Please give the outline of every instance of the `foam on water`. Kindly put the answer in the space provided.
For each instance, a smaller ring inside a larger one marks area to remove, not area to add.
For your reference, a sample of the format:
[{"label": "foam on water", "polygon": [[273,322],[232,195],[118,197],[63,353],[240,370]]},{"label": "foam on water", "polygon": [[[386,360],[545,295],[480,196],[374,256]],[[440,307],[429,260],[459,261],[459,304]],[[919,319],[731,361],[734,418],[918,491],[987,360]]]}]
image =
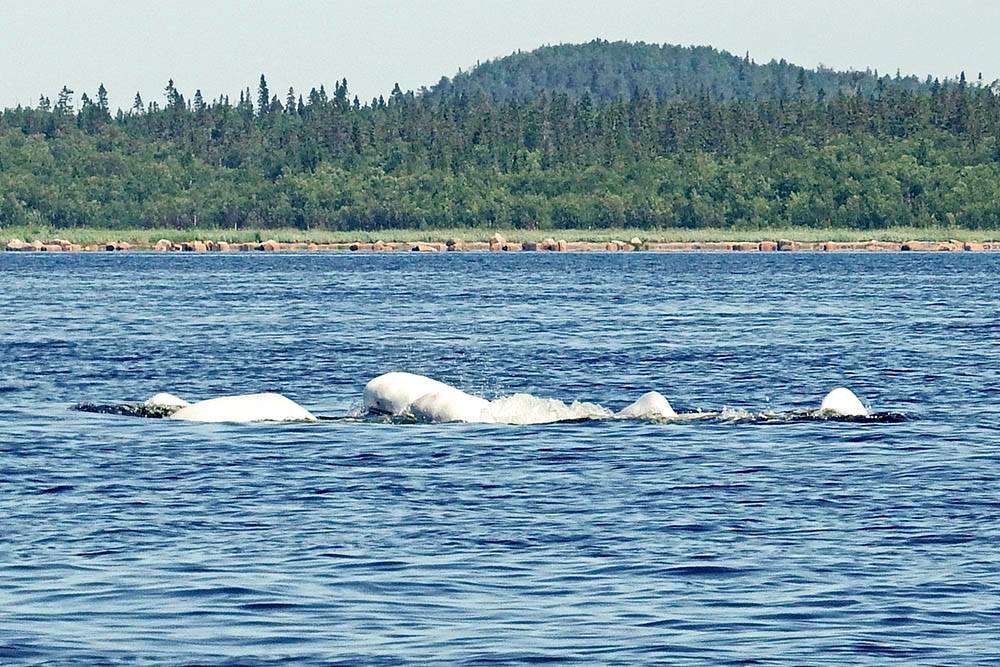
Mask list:
[{"label": "foam on water", "polygon": [[518,393],[507,397],[499,398],[489,402],[483,413],[484,420],[490,422],[517,425],[541,424],[570,421],[607,419],[613,416],[611,411],[595,403],[575,401],[568,403],[552,398],[541,398],[525,393]]}]

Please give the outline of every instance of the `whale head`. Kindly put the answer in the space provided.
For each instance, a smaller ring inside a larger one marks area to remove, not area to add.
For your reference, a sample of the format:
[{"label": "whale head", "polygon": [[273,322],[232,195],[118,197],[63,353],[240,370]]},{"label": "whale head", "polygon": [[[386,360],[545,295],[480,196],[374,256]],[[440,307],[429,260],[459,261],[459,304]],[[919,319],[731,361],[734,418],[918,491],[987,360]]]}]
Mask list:
[{"label": "whale head", "polygon": [[634,402],[616,414],[616,417],[624,419],[654,419],[658,418],[665,419],[676,417],[676,413],[663,395],[655,391],[651,391],[644,394]]},{"label": "whale head", "polygon": [[820,413],[829,415],[850,417],[855,416],[869,416],[870,412],[852,391],[843,387],[832,389],[824,398],[820,407]]}]

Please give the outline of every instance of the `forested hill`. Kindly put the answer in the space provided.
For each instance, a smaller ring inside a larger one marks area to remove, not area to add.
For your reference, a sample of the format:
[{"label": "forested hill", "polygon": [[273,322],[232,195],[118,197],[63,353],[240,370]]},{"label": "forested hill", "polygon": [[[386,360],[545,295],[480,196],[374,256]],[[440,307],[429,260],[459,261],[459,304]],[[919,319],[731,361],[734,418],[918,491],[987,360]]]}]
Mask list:
[{"label": "forested hill", "polygon": [[[806,73],[796,70],[818,93],[796,99],[722,99],[709,93],[664,100],[648,95],[609,99],[553,93],[521,100],[498,101],[491,96],[451,94],[435,98],[398,89],[366,104],[350,94],[347,80],[306,92],[272,86],[264,77],[233,100],[182,89],[171,80],[155,99],[136,97],[131,109],[112,111],[103,85],[90,94],[64,87],[52,100],[44,94],[35,105],[0,112],[0,227],[47,225],[57,227],[207,227],[359,230],[459,227],[543,229],[648,228],[721,228],[738,230],[790,225],[874,230],[891,226],[956,226],[1000,230],[1000,96],[994,88],[965,81],[933,82],[927,91],[864,77],[822,97]],[[694,55],[738,69],[740,60],[708,49],[679,51],[666,48],[665,53]],[[684,85],[711,87],[724,78],[707,67]],[[584,51],[620,48],[635,54],[661,48],[594,43],[580,48]],[[753,67],[742,60],[747,81],[788,66]]]},{"label": "forested hill", "polygon": [[442,80],[424,94],[436,100],[457,93],[480,95],[499,101],[526,101],[547,93],[564,93],[574,100],[588,94],[593,101],[610,101],[647,95],[658,100],[691,99],[705,94],[714,100],[816,100],[842,93],[872,94],[881,86],[891,85],[909,90],[929,91],[932,82],[913,77],[880,75],[875,72],[839,72],[824,68],[809,70],[782,60],[763,64],[706,46],[690,47],[596,40],[588,43],[548,46],[527,52],[520,52],[480,64],[473,69]]}]

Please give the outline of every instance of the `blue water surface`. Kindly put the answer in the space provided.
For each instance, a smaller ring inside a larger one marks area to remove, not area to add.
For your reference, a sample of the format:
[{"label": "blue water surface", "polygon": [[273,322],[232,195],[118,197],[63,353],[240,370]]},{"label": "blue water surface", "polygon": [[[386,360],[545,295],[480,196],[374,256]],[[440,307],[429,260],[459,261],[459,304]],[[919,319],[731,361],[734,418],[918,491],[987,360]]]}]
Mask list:
[{"label": "blue water surface", "polygon": [[[997,664],[1000,653],[1000,256],[985,254],[209,254],[0,254],[0,663],[415,663],[814,664]],[[320,415],[343,415],[358,407],[365,381],[391,369],[427,374],[488,398],[519,392],[620,408],[648,389],[660,390],[678,410],[795,410],[815,407],[829,388],[848,385],[875,409],[907,415],[900,423],[594,422],[517,426],[336,421],[286,425],[197,424],[74,412],[74,403],[140,401],[161,390],[191,399],[278,390]]]}]

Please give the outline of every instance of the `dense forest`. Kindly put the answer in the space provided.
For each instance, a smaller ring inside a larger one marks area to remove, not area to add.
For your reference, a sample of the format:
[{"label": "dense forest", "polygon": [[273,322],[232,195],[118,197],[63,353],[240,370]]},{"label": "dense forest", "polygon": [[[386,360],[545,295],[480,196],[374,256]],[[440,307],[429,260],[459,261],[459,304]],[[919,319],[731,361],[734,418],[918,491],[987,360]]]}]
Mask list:
[{"label": "dense forest", "polygon": [[753,229],[785,225],[871,229],[902,225],[1000,229],[1000,95],[979,80],[921,81],[911,78],[806,70],[782,63],[762,65],[710,49],[598,43],[548,48],[484,64],[471,72],[417,93],[395,89],[386,97],[363,102],[350,94],[347,79],[308,91],[272,91],[265,75],[236,99],[185,94],[170,80],[158,100],[145,101],[138,93],[131,108],[112,112],[105,89],[78,96],[66,86],[52,99],[43,95],[35,107],[7,109],[0,114],[0,226],[47,225],[58,227],[178,227],[375,229],[477,226],[532,229],[625,227]]},{"label": "dense forest", "polygon": [[665,101],[703,96],[716,100],[772,101],[800,99],[822,99],[839,93],[872,95],[887,82],[898,88],[928,92],[934,82],[896,73],[894,78],[880,77],[878,72],[839,72],[822,67],[812,71],[781,60],[759,65],[748,56],[740,57],[705,46],[689,47],[595,40],[586,44],[549,46],[482,63],[469,72],[461,72],[451,79],[445,77],[428,91],[421,91],[423,96],[441,99],[459,93],[484,96],[497,101],[527,101],[545,94],[565,93],[574,101],[588,94],[593,101],[604,102],[643,96]]}]

